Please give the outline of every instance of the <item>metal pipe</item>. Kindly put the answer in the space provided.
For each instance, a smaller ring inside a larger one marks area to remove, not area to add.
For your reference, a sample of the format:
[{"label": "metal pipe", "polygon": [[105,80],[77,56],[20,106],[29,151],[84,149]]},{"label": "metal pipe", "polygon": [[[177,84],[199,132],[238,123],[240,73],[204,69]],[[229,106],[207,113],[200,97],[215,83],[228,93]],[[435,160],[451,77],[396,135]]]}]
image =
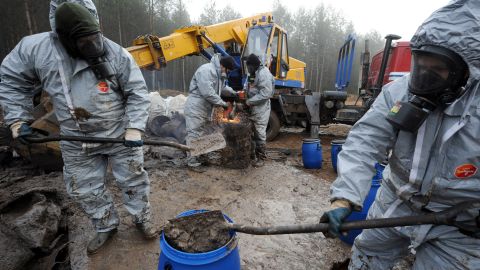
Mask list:
[{"label": "metal pipe", "polygon": [[385,46],[383,53],[381,65],[377,79],[377,81],[373,89],[374,95],[374,97],[378,96],[383,85],[383,82],[386,68],[390,54],[391,47],[392,43],[393,40],[397,40],[401,38],[402,37],[397,35],[391,34],[390,34],[385,37],[386,41]]}]

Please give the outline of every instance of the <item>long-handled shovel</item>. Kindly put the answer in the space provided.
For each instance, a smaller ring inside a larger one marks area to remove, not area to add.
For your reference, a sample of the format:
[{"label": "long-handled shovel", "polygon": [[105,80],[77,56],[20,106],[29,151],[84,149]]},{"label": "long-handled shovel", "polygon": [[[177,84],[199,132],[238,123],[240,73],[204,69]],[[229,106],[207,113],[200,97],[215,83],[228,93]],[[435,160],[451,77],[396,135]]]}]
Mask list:
[{"label": "long-handled shovel", "polygon": [[[181,217],[170,220],[164,228],[165,237],[170,238],[174,242],[179,234],[183,239],[187,239],[190,244],[196,241],[202,241],[202,239],[195,239],[199,237],[225,235],[226,233],[228,239],[229,231],[234,231],[242,233],[257,235],[267,235],[290,234],[303,233],[328,232],[328,223],[321,223],[277,226],[261,227],[257,227],[231,223],[226,221],[221,211],[209,211],[187,216]],[[344,222],[339,230],[344,231],[355,229],[365,229],[404,226],[410,226],[426,224],[445,225],[455,226],[461,228],[466,228],[455,220],[458,215],[466,210],[480,208],[480,200],[474,200],[460,203],[444,211],[415,216],[409,216]]]},{"label": "long-handled shovel", "polygon": [[[30,143],[42,143],[56,141],[75,141],[91,143],[124,143],[124,139],[116,138],[91,137],[74,136],[49,136],[41,138],[24,138]],[[144,144],[146,145],[163,146],[167,146],[176,148],[181,150],[188,151],[194,149],[185,145],[173,142],[168,141],[152,140],[144,140]]]},{"label": "long-handled shovel", "polygon": [[[206,135],[192,141],[189,146],[169,141],[159,140],[144,140],[144,145],[164,146],[173,147],[185,151],[190,151],[190,156],[197,156],[218,150],[224,148],[226,145],[225,139],[221,133],[216,132],[209,135]],[[26,138],[27,141],[31,143],[43,143],[57,141],[77,141],[91,143],[124,143],[124,140],[119,138],[86,137],[82,136],[46,136],[39,138]],[[0,145],[9,145],[13,142],[10,129],[5,127],[0,129]]]}]

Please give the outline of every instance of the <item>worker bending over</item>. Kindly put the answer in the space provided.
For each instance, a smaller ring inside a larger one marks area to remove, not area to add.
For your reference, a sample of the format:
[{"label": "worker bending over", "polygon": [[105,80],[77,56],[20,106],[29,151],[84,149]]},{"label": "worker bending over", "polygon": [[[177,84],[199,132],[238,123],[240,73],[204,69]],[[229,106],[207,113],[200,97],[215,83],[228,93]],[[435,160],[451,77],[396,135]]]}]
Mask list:
[{"label": "worker bending over", "polygon": [[[214,54],[209,63],[204,64],[197,69],[190,83],[189,92],[184,111],[185,115],[187,136],[185,137],[188,145],[191,141],[202,136],[206,125],[212,121],[214,106],[220,106],[224,108],[228,108],[227,102],[223,101],[220,96],[221,91],[226,88],[226,81],[228,72],[235,69],[235,62],[232,56],[221,57],[220,54]],[[188,166],[192,168],[201,166],[203,164],[195,157],[189,157],[188,162]]]}]

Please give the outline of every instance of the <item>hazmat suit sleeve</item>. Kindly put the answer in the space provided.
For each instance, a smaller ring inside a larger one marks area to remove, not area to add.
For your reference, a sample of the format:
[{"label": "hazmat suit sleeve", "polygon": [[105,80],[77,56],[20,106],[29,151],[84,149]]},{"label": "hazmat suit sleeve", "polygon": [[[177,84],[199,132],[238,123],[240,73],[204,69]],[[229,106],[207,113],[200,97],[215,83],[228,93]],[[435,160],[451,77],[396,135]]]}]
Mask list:
[{"label": "hazmat suit sleeve", "polygon": [[237,94],[233,89],[233,88],[227,85],[226,84],[222,90],[222,94],[226,93],[227,94],[231,96],[231,95],[235,95]]},{"label": "hazmat suit sleeve", "polygon": [[331,187],[331,200],[346,199],[352,204],[355,210],[359,210],[363,207],[363,202],[369,191],[371,184],[371,180],[375,173],[374,163],[385,161],[388,151],[392,146],[396,136],[396,132],[392,126],[388,123],[385,117],[394,103],[386,86],[376,99],[372,106],[358,122],[353,127],[350,132],[344,145],[343,145],[338,157],[338,176]]},{"label": "hazmat suit sleeve", "polygon": [[255,86],[258,90],[258,93],[252,97],[247,100],[248,104],[248,105],[253,106],[259,105],[270,99],[273,95],[273,77],[268,69],[264,68],[262,68],[257,74],[256,82]]},{"label": "hazmat suit sleeve", "polygon": [[33,107],[33,103],[32,99],[35,85],[38,85],[38,81],[34,66],[35,51],[32,47],[32,42],[28,41],[32,38],[28,37],[22,40],[5,58],[0,68],[0,103],[4,111],[4,120],[6,125],[10,125],[18,121],[24,121],[28,122],[34,120],[32,113]]},{"label": "hazmat suit sleeve", "polygon": [[216,82],[218,78],[214,71],[207,69],[203,69],[197,73],[197,81],[198,89],[202,97],[206,100],[213,105],[223,106],[225,103],[220,97],[215,88]]},{"label": "hazmat suit sleeve", "polygon": [[125,110],[125,114],[129,121],[127,128],[132,128],[144,131],[146,125],[150,103],[147,87],[142,74],[136,63],[130,54],[124,49],[121,50],[121,67],[118,75],[122,89],[124,93],[126,109]]}]

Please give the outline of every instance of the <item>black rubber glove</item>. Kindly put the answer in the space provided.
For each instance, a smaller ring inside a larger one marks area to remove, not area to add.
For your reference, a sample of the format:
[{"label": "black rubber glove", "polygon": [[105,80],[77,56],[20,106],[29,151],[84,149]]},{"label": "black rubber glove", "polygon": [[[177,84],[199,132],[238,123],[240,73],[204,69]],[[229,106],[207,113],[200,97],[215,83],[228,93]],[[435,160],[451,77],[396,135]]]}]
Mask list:
[{"label": "black rubber glove", "polygon": [[48,135],[48,132],[30,127],[27,123],[23,123],[18,129],[18,135],[16,139],[21,143],[24,144],[28,145],[31,143],[27,140],[30,138],[32,139],[44,137]]},{"label": "black rubber glove", "polygon": [[337,200],[332,202],[330,210],[324,213],[320,219],[320,223],[329,223],[329,229],[328,233],[324,233],[325,236],[329,238],[339,237],[341,232],[340,231],[340,227],[342,223],[351,212],[351,208],[349,202],[345,200]]}]

